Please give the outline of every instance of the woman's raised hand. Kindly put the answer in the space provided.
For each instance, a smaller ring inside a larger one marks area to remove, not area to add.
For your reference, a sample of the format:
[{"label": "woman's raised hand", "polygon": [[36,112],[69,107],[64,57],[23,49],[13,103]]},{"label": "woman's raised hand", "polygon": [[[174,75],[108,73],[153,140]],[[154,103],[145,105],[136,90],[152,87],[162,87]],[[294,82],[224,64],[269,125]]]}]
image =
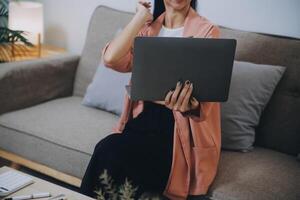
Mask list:
[{"label": "woman's raised hand", "polygon": [[138,14],[144,19],[145,23],[148,23],[152,21],[153,20],[153,16],[150,10],[151,6],[151,2],[148,2],[144,0],[139,0],[136,7],[136,13]]},{"label": "woman's raised hand", "polygon": [[167,94],[165,98],[165,106],[169,108],[169,109],[176,110],[182,112],[187,112],[193,110],[198,109],[200,104],[199,103],[193,96],[191,99],[191,96],[193,88],[193,84],[189,81],[187,80],[184,85],[179,81],[177,82],[175,90],[170,90]]}]

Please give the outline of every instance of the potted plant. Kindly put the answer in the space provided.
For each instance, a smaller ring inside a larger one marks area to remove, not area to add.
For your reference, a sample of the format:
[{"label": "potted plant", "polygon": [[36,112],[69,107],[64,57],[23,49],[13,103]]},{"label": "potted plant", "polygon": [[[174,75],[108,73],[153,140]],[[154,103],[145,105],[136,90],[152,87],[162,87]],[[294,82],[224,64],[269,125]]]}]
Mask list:
[{"label": "potted plant", "polygon": [[[0,3],[0,63],[11,61],[14,56],[13,54],[16,53],[20,55],[24,54],[25,55],[28,51],[28,47],[32,47],[34,46],[31,42],[30,43],[26,37],[27,32],[20,30],[12,30],[8,28],[8,14],[9,16],[8,10],[9,0],[1,0]],[[18,41],[21,45],[15,45]]]}]

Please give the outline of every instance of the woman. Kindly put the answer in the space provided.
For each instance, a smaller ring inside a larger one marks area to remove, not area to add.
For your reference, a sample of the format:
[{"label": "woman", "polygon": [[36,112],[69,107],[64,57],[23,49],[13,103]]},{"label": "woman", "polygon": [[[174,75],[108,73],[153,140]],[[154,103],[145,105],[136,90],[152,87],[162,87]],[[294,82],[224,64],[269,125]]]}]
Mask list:
[{"label": "woman", "polygon": [[[137,197],[145,191],[162,193],[166,197],[177,200],[185,199],[189,195],[200,195],[206,193],[216,174],[220,153],[220,104],[215,102],[198,102],[192,95],[193,85],[187,79],[184,83],[178,82],[173,90],[167,93],[164,101],[132,101],[126,93],[125,97],[124,108],[117,126],[113,128],[114,134],[109,135],[97,144],[83,179],[81,187],[82,193],[91,196],[95,196],[94,189],[101,187],[97,177],[105,168],[117,184],[123,183],[126,177],[138,186]],[[219,29],[205,18],[198,15],[195,9],[196,0],[156,0],[153,17],[150,11],[151,4],[144,1],[139,1],[135,15],[123,31],[103,48],[102,57],[106,66],[120,72],[131,72],[133,53],[133,41],[136,36],[148,36],[199,37],[214,38],[219,36]]]}]

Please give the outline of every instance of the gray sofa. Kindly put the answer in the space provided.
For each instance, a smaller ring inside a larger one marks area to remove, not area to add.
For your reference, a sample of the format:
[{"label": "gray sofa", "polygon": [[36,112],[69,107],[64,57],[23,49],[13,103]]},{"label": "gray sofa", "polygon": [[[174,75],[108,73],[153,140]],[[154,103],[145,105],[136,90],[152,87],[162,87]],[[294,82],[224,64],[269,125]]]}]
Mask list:
[{"label": "gray sofa", "polygon": [[[26,61],[10,63],[0,65],[0,156],[22,165],[30,166],[34,169],[78,186],[87,166],[95,145],[99,140],[112,133],[111,129],[118,119],[117,115],[98,109],[91,108],[81,105],[82,100],[88,85],[91,81],[98,65],[102,48],[107,41],[111,40],[116,30],[128,23],[133,14],[119,11],[99,5],[94,12],[90,22],[85,45],[81,55],[65,55],[33,61]],[[279,119],[273,116],[286,115],[278,105],[284,105],[293,124],[287,124],[296,128],[286,131],[281,127],[275,128],[274,133],[280,135],[294,145],[292,140],[298,141],[300,130],[295,112],[299,113],[300,97],[300,47],[300,41],[289,38],[284,38],[229,29],[221,27],[222,38],[236,38],[238,43],[236,59],[259,63],[283,65],[288,67],[286,74],[278,86],[262,117],[263,124],[257,127],[261,138],[258,146],[256,145],[253,152],[245,153],[222,150],[221,159],[217,176],[209,190],[209,194],[216,200],[272,200],[276,199],[291,200],[300,199],[300,162],[297,162],[294,153],[280,147],[280,141],[272,139],[268,140],[273,133],[269,127],[276,124]],[[287,104],[282,97],[286,94],[292,94],[285,97],[293,103]]]}]

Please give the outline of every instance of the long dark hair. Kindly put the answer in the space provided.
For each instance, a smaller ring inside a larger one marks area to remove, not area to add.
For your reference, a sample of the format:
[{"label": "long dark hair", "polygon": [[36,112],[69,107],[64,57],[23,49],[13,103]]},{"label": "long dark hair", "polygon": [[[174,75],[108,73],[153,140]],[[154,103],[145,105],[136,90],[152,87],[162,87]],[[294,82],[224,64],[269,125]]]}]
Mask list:
[{"label": "long dark hair", "polygon": [[[164,2],[163,0],[155,0],[154,3],[153,21],[165,11],[165,7]],[[197,0],[192,0],[190,4],[193,9],[196,9],[196,4]]]}]

